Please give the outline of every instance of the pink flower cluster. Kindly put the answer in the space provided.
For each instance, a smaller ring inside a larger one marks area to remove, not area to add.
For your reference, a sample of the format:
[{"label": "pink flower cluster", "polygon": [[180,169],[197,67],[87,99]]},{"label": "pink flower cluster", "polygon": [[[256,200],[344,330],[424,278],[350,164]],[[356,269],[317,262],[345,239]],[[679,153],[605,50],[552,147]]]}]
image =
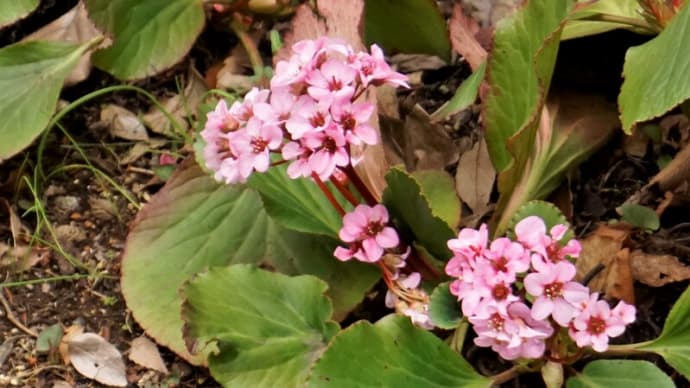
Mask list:
[{"label": "pink flower cluster", "polygon": [[304,40],[293,45],[291,59],[278,62],[268,90],[254,88],[246,94],[243,101],[237,101],[229,109],[223,99],[207,117],[207,122],[201,135],[205,142],[204,157],[207,167],[214,171],[216,180],[234,183],[246,181],[253,171],[265,172],[271,164],[271,153],[281,154],[283,159],[291,162],[287,171],[291,178],[306,177],[316,174],[325,181],[338,168],[350,164],[349,145],[365,143],[371,145],[377,143],[377,133],[368,123],[374,111],[373,104],[357,101],[369,86],[378,86],[384,84],[407,87],[405,76],[392,70],[385,61],[381,48],[372,44],[371,53],[357,52],[342,41],[324,37],[316,40]]},{"label": "pink flower cluster", "polygon": [[446,274],[456,278],[451,284],[450,291],[460,300],[463,313],[473,325],[476,334],[475,344],[484,347],[490,347],[505,359],[538,358],[544,354],[547,340],[558,333],[557,326],[568,328],[570,336],[579,347],[591,346],[596,351],[607,350],[609,337],[621,335],[627,325],[635,320],[635,307],[621,302],[612,310],[606,301],[598,300],[598,293],[591,294],[586,286],[574,281],[576,270],[574,264],[568,259],[578,257],[581,249],[579,242],[573,238],[564,244],[564,237],[568,228],[564,225],[556,225],[548,232],[542,219],[533,215],[518,223],[515,228],[516,241],[503,237],[495,239],[489,244],[487,226],[483,225],[478,229],[461,229],[457,239],[448,240],[448,246],[455,256],[447,263]]},{"label": "pink flower cluster", "polygon": [[349,245],[349,248],[337,247],[333,255],[341,261],[347,261],[354,257],[359,261],[371,263],[379,261],[383,256],[386,249],[398,247],[399,239],[397,232],[391,227],[387,225],[389,216],[386,208],[379,204],[372,207],[365,205],[358,205],[354,210],[343,217],[343,226],[339,232],[339,236],[341,240]]}]

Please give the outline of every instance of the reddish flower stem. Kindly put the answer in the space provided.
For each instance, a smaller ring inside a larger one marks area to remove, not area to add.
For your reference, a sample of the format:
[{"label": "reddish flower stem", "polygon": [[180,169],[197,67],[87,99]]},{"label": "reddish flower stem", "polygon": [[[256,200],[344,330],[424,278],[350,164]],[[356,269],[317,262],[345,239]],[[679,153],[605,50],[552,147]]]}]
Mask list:
[{"label": "reddish flower stem", "polygon": [[351,191],[345,186],[337,179],[333,176],[331,176],[330,180],[342,195],[355,207],[360,204]]},{"label": "reddish flower stem", "polygon": [[350,180],[365,200],[369,206],[374,206],[379,203],[364,183],[351,165],[348,165],[343,169],[346,174]]},{"label": "reddish flower stem", "polygon": [[272,167],[287,163],[288,161],[289,160],[281,160],[270,163],[270,167]]},{"label": "reddish flower stem", "polygon": [[324,194],[325,194],[329,201],[335,208],[342,217],[347,213],[345,211],[335,198],[330,190],[320,178],[317,173],[312,173],[312,177]]}]

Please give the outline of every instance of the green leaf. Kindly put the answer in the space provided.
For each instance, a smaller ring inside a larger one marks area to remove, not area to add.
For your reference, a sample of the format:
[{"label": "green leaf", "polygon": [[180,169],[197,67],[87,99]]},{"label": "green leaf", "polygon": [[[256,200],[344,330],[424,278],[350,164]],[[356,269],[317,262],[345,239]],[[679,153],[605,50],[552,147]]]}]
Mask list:
[{"label": "green leaf", "polygon": [[156,74],[170,67],[181,60],[191,47],[196,38],[203,29],[205,18],[202,0],[85,0],[89,15],[96,25],[113,36],[114,43],[109,47],[93,54],[92,59],[95,65],[121,79],[137,79]]},{"label": "green leaf", "polygon": [[245,187],[221,185],[205,174],[191,159],[184,162],[163,188],[139,214],[128,237],[122,264],[122,290],[128,306],[138,323],[155,339],[192,363],[199,364],[204,362],[204,355],[192,355],[187,351],[182,338],[182,321],[179,314],[181,303],[178,288],[191,276],[208,267],[239,263],[256,263],[289,274],[308,273],[319,277],[330,283],[329,295],[333,298],[336,317],[341,318],[357,305],[380,276],[374,267],[355,262],[341,263],[331,255],[337,243],[329,238],[285,230],[271,220],[263,209],[259,194]]},{"label": "green leaf", "polygon": [[687,71],[690,67],[690,41],[687,37],[690,26],[690,7],[686,6],[673,18],[668,26],[654,39],[642,45],[630,48],[626,54],[623,72],[624,80],[618,100],[623,128],[626,133],[630,134],[633,126],[637,123],[658,117],[690,98],[690,77],[687,77]]},{"label": "green leaf", "polygon": [[434,214],[428,200],[424,195],[418,181],[408,174],[400,167],[392,167],[385,177],[387,186],[383,193],[383,203],[387,208],[403,233],[409,233],[417,241],[432,255],[437,259],[444,261],[451,257],[451,253],[447,246],[447,241],[456,235],[444,220]]},{"label": "green leaf", "polygon": [[89,49],[91,42],[80,46],[68,43],[58,42],[30,41],[14,44],[0,49],[0,88],[3,92],[3,97],[0,103],[0,138],[0,162],[18,153],[31,143],[45,128],[55,111],[59,95],[64,79],[76,65],[81,56]]},{"label": "green leaf", "polygon": [[548,202],[537,200],[533,200],[526,203],[516,212],[511,220],[509,227],[510,231],[514,229],[517,223],[530,216],[538,216],[543,220],[548,230],[554,226],[560,224],[569,225],[568,221],[559,209],[554,205]]},{"label": "green leaf", "polygon": [[469,107],[476,101],[481,83],[483,81],[486,67],[486,62],[484,62],[466,79],[462,82],[451,99],[444,104],[430,116],[431,122],[438,122]]},{"label": "green leaf", "polygon": [[449,60],[451,51],[450,41],[445,19],[442,15],[435,1],[431,0],[367,0],[365,4],[364,18],[364,39],[368,46],[375,43],[383,47],[388,53],[399,52],[435,55],[445,60]]},{"label": "green leaf", "polygon": [[646,388],[650,387],[661,388],[672,388],[676,387],[670,377],[649,361],[635,360],[598,360],[590,362],[586,365],[582,373],[568,379],[566,384],[567,388]]},{"label": "green leaf", "polygon": [[330,319],[332,308],[330,302],[323,294],[327,287],[326,283],[312,276],[291,277],[266,271],[247,265],[235,265],[224,268],[215,268],[194,278],[184,289],[185,303],[183,309],[183,315],[186,322],[186,337],[200,346],[213,341],[218,347],[219,353],[209,356],[210,371],[216,380],[227,387],[275,387],[278,382],[281,386],[292,387],[302,386],[307,378],[312,363],[318,358],[329,339],[338,331],[339,326]]},{"label": "green leaf", "polygon": [[327,387],[336,388],[383,387],[491,387],[491,380],[476,373],[468,363],[433,334],[413,326],[407,318],[393,315],[389,315],[373,325],[365,321],[358,322],[336,335],[326,351],[316,364],[309,380],[309,388]]},{"label": "green leaf", "polygon": [[419,170],[412,174],[413,178],[417,181],[421,188],[423,195],[428,201],[431,208],[432,214],[442,219],[453,229],[457,227],[460,221],[461,204],[456,192],[454,179],[446,172],[441,170]]},{"label": "green leaf", "polygon": [[664,358],[667,363],[687,378],[690,378],[690,288],[688,288],[675,303],[667,317],[662,331],[659,337],[652,341],[642,343],[635,348],[640,350],[653,352],[658,354]]},{"label": "green leaf", "polygon": [[630,203],[626,203],[616,209],[621,216],[622,220],[636,227],[643,229],[654,231],[659,229],[660,225],[660,221],[658,216],[654,210],[648,207]]},{"label": "green leaf", "polygon": [[[261,195],[266,210],[276,222],[287,228],[299,231],[327,235],[337,239],[339,231],[342,225],[342,219],[335,208],[328,200],[324,193],[320,190],[316,183],[307,178],[292,179],[287,176],[285,165],[271,167],[265,174],[253,174],[249,181],[249,186],[258,191]],[[346,209],[350,209],[340,195],[329,184],[329,186],[341,205]]]},{"label": "green leaf", "polygon": [[42,330],[39,334],[36,340],[36,351],[44,353],[56,350],[62,339],[63,335],[63,330],[61,324],[54,324]]},{"label": "green leaf", "polygon": [[10,1],[4,1],[0,2],[0,27],[3,27],[13,23],[16,21],[25,17],[39,6],[39,0],[12,0]]},{"label": "green leaf", "polygon": [[557,52],[562,23],[568,14],[573,2],[569,1],[536,0],[527,2],[525,8],[517,12],[509,19],[505,19],[497,25],[494,37],[494,46],[489,55],[487,66],[487,76],[488,92],[483,101],[483,115],[487,144],[492,161],[498,172],[505,170],[513,157],[508,151],[508,141],[531,121],[538,118],[538,114],[549,87]]},{"label": "green leaf", "polygon": [[457,297],[451,294],[449,288],[450,282],[446,282],[438,285],[433,291],[430,297],[429,308],[429,316],[434,324],[435,325],[440,328],[450,330],[456,328],[461,321],[462,313]]},{"label": "green leaf", "polygon": [[[646,23],[641,10],[638,0],[599,0],[594,2],[590,2],[585,6],[570,15],[562,33],[562,40],[572,39],[592,35],[598,34],[617,29],[625,29],[638,31],[640,27],[635,27],[627,23],[608,21],[590,20],[600,17],[612,16],[618,19],[626,19],[633,22]],[[639,32],[648,32],[646,29]]]}]

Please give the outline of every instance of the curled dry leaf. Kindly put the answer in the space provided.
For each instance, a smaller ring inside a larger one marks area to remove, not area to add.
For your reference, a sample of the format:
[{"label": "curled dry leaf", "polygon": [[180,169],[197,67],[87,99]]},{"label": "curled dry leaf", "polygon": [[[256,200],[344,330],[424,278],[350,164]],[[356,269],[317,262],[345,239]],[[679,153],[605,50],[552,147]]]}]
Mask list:
[{"label": "curled dry leaf", "polygon": [[486,208],[489,202],[496,176],[496,172],[491,162],[485,139],[481,139],[468,151],[462,154],[458,163],[455,179],[456,190],[463,202],[467,204],[474,214],[482,213]]},{"label": "curled dry leaf", "polygon": [[463,13],[462,5],[456,2],[453,8],[452,16],[449,22],[449,29],[451,44],[454,50],[465,59],[473,70],[477,69],[486,59],[487,52],[478,41],[475,36],[479,31],[479,27],[475,19],[467,16]]},{"label": "curled dry leaf", "polygon": [[[80,1],[76,6],[59,18],[41,28],[23,39],[23,41],[46,40],[57,41],[61,41],[73,43],[85,43],[102,34],[89,19],[84,3]],[[87,51],[82,57],[75,68],[65,80],[65,85],[72,85],[84,80],[88,77],[91,69],[91,51]],[[104,47],[110,44],[108,41],[103,41],[100,47]]]},{"label": "curled dry leaf", "polygon": [[614,226],[600,225],[594,232],[581,241],[582,251],[575,263],[577,268],[576,281],[590,280],[587,284],[592,291],[600,292],[611,298],[621,299],[629,303],[634,303],[633,281],[630,262],[630,250],[622,246],[630,234],[630,229],[625,226]]},{"label": "curled dry leaf", "polygon": [[125,366],[120,353],[113,345],[109,343],[102,337],[94,333],[83,333],[83,328],[73,326],[67,329],[60,345],[60,352],[66,363],[70,362],[79,373],[86,377],[108,386],[124,387],[128,384],[126,376]]},{"label": "curled dry leaf", "polygon": [[113,136],[128,140],[141,141],[148,141],[149,138],[145,127],[136,115],[129,110],[113,104],[108,104],[101,110],[100,117],[101,123],[107,127]]},{"label": "curled dry leaf", "polygon": [[129,355],[129,359],[135,363],[146,368],[166,374],[168,374],[168,370],[161,356],[156,344],[144,336],[140,336],[132,341]]},{"label": "curled dry leaf", "polygon": [[448,166],[458,161],[458,153],[455,145],[441,124],[432,124],[431,119],[427,112],[420,106],[416,104],[405,118],[404,127],[402,133],[404,134],[403,159],[406,165],[410,171],[432,169],[444,169]]},{"label": "curled dry leaf", "polygon": [[680,262],[677,257],[670,255],[664,255],[648,254],[640,250],[634,250],[630,256],[630,262],[633,276],[635,280],[652,287],[660,287],[669,283],[690,279],[690,267]]}]

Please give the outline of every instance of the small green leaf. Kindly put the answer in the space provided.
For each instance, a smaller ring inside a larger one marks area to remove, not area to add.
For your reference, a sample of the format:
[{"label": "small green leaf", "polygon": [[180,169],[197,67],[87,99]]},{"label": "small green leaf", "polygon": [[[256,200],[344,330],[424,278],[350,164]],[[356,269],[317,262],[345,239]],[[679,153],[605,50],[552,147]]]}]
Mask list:
[{"label": "small green leaf", "polygon": [[[509,230],[513,230],[518,223],[529,216],[538,216],[543,220],[548,230],[549,230],[554,226],[560,224],[569,225],[568,221],[559,209],[551,203],[538,200],[533,200],[526,203],[516,212],[511,220],[509,227]],[[571,230],[564,238],[569,239],[573,237]]]},{"label": "small green leaf", "polygon": [[0,2],[0,27],[3,27],[25,17],[39,6],[39,0],[13,0],[9,1],[4,1]]},{"label": "small green leaf", "polygon": [[672,388],[676,387],[670,377],[649,361],[635,360],[598,360],[590,362],[586,365],[582,373],[568,379],[566,384],[567,388],[647,388],[651,387],[660,388]]},{"label": "small green leaf", "polygon": [[622,220],[636,227],[643,229],[654,231],[659,229],[660,225],[660,221],[658,216],[654,210],[650,208],[636,204],[626,203],[616,209],[621,216]]},{"label": "small green leaf", "polygon": [[212,374],[217,381],[228,387],[275,387],[277,382],[286,387],[296,387],[304,384],[312,364],[319,356],[329,340],[338,330],[339,326],[330,320],[332,309],[330,301],[325,297],[326,283],[312,276],[291,277],[266,271],[247,265],[235,265],[223,268],[214,268],[194,278],[183,290],[185,301],[182,314],[186,323],[186,337],[202,347],[209,342],[217,344],[219,352],[209,357],[209,366]]},{"label": "small green leaf", "polygon": [[481,83],[483,81],[486,67],[486,62],[484,62],[466,79],[460,85],[451,99],[444,104],[430,116],[431,122],[438,122],[469,107],[476,101]]},{"label": "small green leaf", "polygon": [[494,44],[487,62],[487,76],[488,92],[483,101],[483,115],[487,144],[492,161],[499,173],[507,168],[513,157],[508,150],[508,141],[528,124],[538,118],[545,96],[548,91],[558,49],[559,39],[562,25],[572,6],[572,1],[535,0],[527,2],[524,8],[516,13],[509,19],[505,19],[497,25],[493,40]]},{"label": "small green leaf", "polygon": [[[253,174],[249,181],[249,185],[260,193],[266,210],[276,222],[287,228],[299,231],[327,235],[334,238],[338,238],[338,233],[342,225],[342,220],[338,212],[319,188],[316,183],[307,178],[293,179],[288,177],[285,165],[271,167],[267,172]],[[346,209],[351,209],[345,201],[335,189],[331,189],[335,196],[340,199],[339,203]]]},{"label": "small green leaf", "polygon": [[54,324],[42,330],[39,334],[36,341],[36,351],[38,352],[45,353],[56,350],[61,341],[63,334],[63,330],[61,324]]},{"label": "small green leaf", "polygon": [[433,291],[430,297],[429,308],[429,316],[434,324],[435,325],[440,328],[449,330],[456,328],[461,321],[462,314],[457,297],[451,294],[449,288],[450,282],[446,282],[438,285]]},{"label": "small green leaf", "polygon": [[618,100],[621,114],[621,119],[624,131],[630,134],[634,124],[660,116],[690,98],[690,77],[687,77],[687,71],[690,67],[690,41],[687,37],[690,26],[690,7],[686,6],[682,8],[665,29],[654,39],[642,45],[630,48],[626,54],[623,72],[624,80]]},{"label": "small green leaf", "polygon": [[687,288],[673,306],[667,317],[662,331],[659,337],[652,341],[641,344],[637,349],[656,353],[663,357],[667,363],[687,378],[690,378],[690,288]]},{"label": "small green leaf", "polygon": [[[638,0],[599,0],[588,4],[570,15],[562,33],[562,40],[572,39],[601,33],[617,29],[627,29],[635,31],[640,29],[626,23],[609,21],[585,20],[581,20],[595,18],[600,15],[604,17],[608,16],[640,23],[646,23],[641,10]],[[640,32],[649,32],[645,30]]]},{"label": "small green leaf", "polygon": [[156,74],[174,65],[187,53],[203,28],[205,19],[203,4],[203,0],[85,0],[89,15],[96,25],[113,36],[114,41],[111,46],[95,53],[92,58],[95,65],[121,79],[137,79]]},{"label": "small green leaf", "polygon": [[475,372],[469,364],[433,334],[413,326],[407,318],[393,315],[389,315],[373,325],[365,321],[358,322],[336,335],[326,351],[316,364],[309,380],[309,388],[402,387],[454,387],[475,388],[491,386],[491,380]]},{"label": "small green leaf", "polygon": [[450,41],[445,19],[442,15],[435,1],[431,0],[366,0],[365,5],[364,18],[364,39],[367,45],[375,43],[383,47],[388,53],[399,52],[435,55],[445,60],[449,60],[451,51]]},{"label": "small green leaf", "polygon": [[428,200],[424,195],[418,182],[400,167],[394,167],[389,170],[385,177],[387,186],[383,193],[383,203],[397,222],[399,227],[404,233],[408,233],[432,255],[439,260],[445,261],[451,257],[451,253],[447,246],[447,241],[455,236],[454,232],[444,220],[434,214]]},{"label": "small green leaf", "polygon": [[411,175],[417,181],[421,188],[423,195],[428,200],[433,215],[442,219],[453,229],[457,227],[460,221],[461,204],[455,189],[455,183],[453,179],[447,172],[440,170],[420,170],[415,172]]},{"label": "small green leaf", "polygon": [[0,162],[18,153],[32,142],[45,128],[55,111],[59,95],[64,79],[76,65],[81,57],[88,49],[91,43],[81,45],[59,42],[31,41],[14,44],[0,49],[0,88],[3,92],[3,97],[0,101],[0,139]]}]

